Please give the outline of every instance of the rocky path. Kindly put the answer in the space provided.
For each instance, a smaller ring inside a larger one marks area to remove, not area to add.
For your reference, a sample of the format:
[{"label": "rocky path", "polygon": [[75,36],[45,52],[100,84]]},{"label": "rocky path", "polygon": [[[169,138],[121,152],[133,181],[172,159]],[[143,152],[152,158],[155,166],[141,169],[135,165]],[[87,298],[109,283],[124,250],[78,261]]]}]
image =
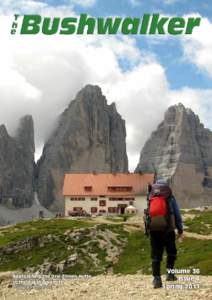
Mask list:
[{"label": "rocky path", "polygon": [[[101,276],[86,278],[77,278],[67,279],[63,281],[57,287],[45,288],[38,290],[34,289],[28,290],[24,290],[16,289],[10,285],[5,281],[1,282],[0,299],[9,300],[29,300],[33,299],[38,300],[74,300],[78,299],[85,300],[140,300],[142,299],[161,300],[167,299],[168,300],[188,300],[190,299],[195,300],[203,299],[212,300],[212,276],[205,276],[193,277],[193,281],[185,282],[187,281],[180,281],[174,282],[175,288],[171,286],[165,286],[167,283],[163,277],[164,285],[163,289],[153,289],[151,283],[153,277],[146,275],[99,275]],[[191,287],[191,283],[197,285]],[[182,290],[180,285],[185,287]]]}]

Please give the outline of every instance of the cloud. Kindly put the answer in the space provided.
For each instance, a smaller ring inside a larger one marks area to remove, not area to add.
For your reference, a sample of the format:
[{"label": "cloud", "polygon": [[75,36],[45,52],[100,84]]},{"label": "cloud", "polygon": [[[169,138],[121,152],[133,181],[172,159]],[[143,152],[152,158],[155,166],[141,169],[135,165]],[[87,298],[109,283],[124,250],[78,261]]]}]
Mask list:
[{"label": "cloud", "polygon": [[73,12],[73,7],[77,5],[86,8],[94,6],[97,2],[97,0],[65,0],[60,3],[59,1],[57,5],[51,5],[45,0],[39,0],[41,1],[33,0],[1,0],[0,5],[0,12],[4,14],[10,14],[19,12],[24,13],[40,13],[54,15],[61,15],[62,11],[63,15],[67,15]]},{"label": "cloud", "polygon": [[[187,35],[182,37],[181,42],[182,40],[182,45],[185,57],[185,59],[196,65],[199,69],[200,70],[206,72],[211,78],[212,76],[212,54],[211,56],[212,50],[212,23],[206,18],[202,18],[200,27],[196,27],[192,35]],[[191,16],[201,16],[199,15],[195,15],[195,14]]]},{"label": "cloud", "polygon": [[0,13],[3,15],[1,16],[6,15],[10,16],[18,13],[22,15],[25,14],[41,14],[47,16],[73,16],[75,15],[74,8],[74,4],[70,2],[56,5],[49,5],[48,2],[44,1],[24,0],[2,0],[0,3]]},{"label": "cloud", "polygon": [[[159,121],[167,104],[165,95],[168,85],[163,67],[150,55],[140,52],[136,45],[135,40],[126,36],[113,37],[107,36],[102,37],[98,36],[82,37],[77,36],[65,37],[57,35],[46,38],[41,35],[33,36],[9,35],[5,29],[11,22],[10,18],[5,17],[2,24],[1,37],[3,41],[1,51],[3,60],[7,69],[7,86],[4,81],[0,87],[1,110],[0,115],[0,123],[5,123],[12,133],[20,117],[24,114],[32,114],[35,122],[37,149],[41,146],[49,134],[58,116],[74,97],[78,90],[88,83],[100,85],[109,103],[116,101],[118,110],[126,121],[128,134],[127,140],[129,156],[137,158],[143,143]],[[161,103],[157,110],[151,111],[157,98]],[[120,61],[128,64],[128,71],[123,71],[120,65]],[[3,69],[0,69],[0,77],[4,76]],[[155,121],[149,123],[150,114]]]},{"label": "cloud", "polygon": [[[127,131],[127,145],[131,171],[137,164],[141,148],[151,133],[162,120],[164,112],[170,104],[181,102],[193,108],[195,112],[200,114],[201,118],[210,128],[211,112],[209,105],[212,94],[212,90],[201,90],[184,88],[175,92],[170,89],[165,69],[154,57],[151,53],[145,52],[138,48],[135,39],[125,36],[62,36],[58,35],[50,36],[38,35],[32,36],[10,35],[8,29],[11,25],[12,17],[0,16],[0,25],[1,46],[0,51],[0,75],[1,79],[0,86],[0,123],[5,123],[9,131],[13,133],[19,118],[25,114],[32,114],[34,119],[37,154],[48,137],[59,115],[82,87],[88,83],[100,85],[109,103],[116,102],[118,111],[126,121]],[[56,13],[56,8],[51,6],[43,6],[39,11],[51,14],[66,14],[68,10],[61,6]],[[127,65],[128,69],[122,68],[123,63]]]},{"label": "cloud", "polygon": [[76,4],[83,7],[90,7],[95,5],[97,1],[98,0],[69,0],[71,4]]},{"label": "cloud", "polygon": [[175,3],[180,0],[163,0],[164,4],[170,5]]},{"label": "cloud", "polygon": [[[147,80],[143,74],[143,69],[150,65],[152,60],[151,56],[145,55],[142,57],[140,52],[136,45],[135,40],[125,36],[113,37],[100,37],[92,36],[88,37],[70,36],[72,37],[56,36],[46,37],[41,35],[33,36],[9,35],[7,28],[10,28],[12,20],[10,17],[1,17],[0,22],[0,33],[2,41],[1,53],[2,63],[6,67],[0,69],[0,76],[6,80],[1,82],[0,91],[1,106],[0,117],[0,123],[6,123],[9,131],[13,133],[19,118],[25,114],[32,114],[35,121],[36,137],[36,144],[38,148],[48,136],[59,113],[63,111],[68,104],[74,97],[78,90],[88,83],[98,84],[103,87],[103,91],[107,94],[107,89],[116,92],[114,87],[116,83],[121,87],[124,81],[126,92],[130,93],[131,89],[135,89],[135,82],[134,87],[130,87],[134,82],[139,81],[137,77],[144,78],[141,80]],[[119,96],[119,111],[127,116],[127,107]],[[127,63],[129,68],[128,72],[124,72],[120,66],[120,61]],[[114,102],[113,93],[109,98],[109,102]],[[128,97],[126,101],[132,100]],[[139,91],[135,91],[136,96]]]},{"label": "cloud", "polygon": [[9,0],[2,0],[0,4],[0,10],[2,14],[11,14],[16,13],[21,10],[23,12],[27,12],[29,13],[37,11],[44,9],[49,6],[45,3],[45,2],[29,0],[15,0],[17,1]]},{"label": "cloud", "polygon": [[142,4],[143,0],[129,0],[132,6],[138,6]]},{"label": "cloud", "polygon": [[152,131],[156,128],[157,124],[161,121],[164,112],[167,107],[167,98],[168,84],[163,67],[155,61],[150,61],[147,63],[141,63],[129,72],[119,74],[116,79],[115,84],[113,82],[109,82],[106,84],[102,83],[103,90],[107,96],[108,99],[112,99],[116,102],[118,110],[126,121],[127,133],[127,145],[130,158],[130,168],[133,169],[138,162],[139,155],[142,147]]},{"label": "cloud", "polygon": [[212,129],[212,108],[211,104],[212,94],[212,89],[194,89],[186,87],[184,87],[180,90],[174,90],[169,92],[168,97],[170,105],[175,104],[180,102],[184,104],[187,107],[192,109],[196,114],[200,116],[200,120],[207,128]]}]

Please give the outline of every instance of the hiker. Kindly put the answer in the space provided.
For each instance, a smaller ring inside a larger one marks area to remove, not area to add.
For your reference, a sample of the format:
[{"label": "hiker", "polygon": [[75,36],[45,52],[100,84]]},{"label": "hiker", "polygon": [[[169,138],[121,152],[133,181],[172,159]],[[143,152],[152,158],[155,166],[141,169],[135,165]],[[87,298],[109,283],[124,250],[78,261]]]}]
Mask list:
[{"label": "hiker", "polygon": [[175,241],[175,227],[177,228],[180,239],[182,240],[183,236],[183,228],[181,215],[175,198],[172,193],[172,191],[168,184],[165,180],[159,180],[151,186],[152,187],[148,186],[147,200],[148,206],[146,210],[146,221],[145,228],[147,227],[150,238],[151,248],[152,269],[153,279],[153,287],[158,288],[162,287],[161,275],[160,270],[160,265],[162,260],[164,248],[166,249],[167,255],[167,260],[166,264],[167,272],[166,280],[171,281],[177,280],[177,277],[173,274],[168,272],[169,269],[173,269],[176,258],[177,251]]}]

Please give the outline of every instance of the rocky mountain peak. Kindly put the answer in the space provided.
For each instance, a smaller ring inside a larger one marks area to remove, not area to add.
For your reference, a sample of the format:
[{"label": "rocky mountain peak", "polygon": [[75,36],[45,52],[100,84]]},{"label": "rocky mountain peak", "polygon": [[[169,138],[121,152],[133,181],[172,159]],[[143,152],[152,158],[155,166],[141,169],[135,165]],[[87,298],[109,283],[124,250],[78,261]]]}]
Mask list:
[{"label": "rocky mountain peak", "polygon": [[211,201],[210,193],[212,192],[212,132],[204,127],[200,122],[199,118],[191,109],[185,108],[181,103],[170,107],[165,113],[163,121],[152,134],[149,140],[145,144],[141,152],[140,159],[136,171],[156,171],[158,177],[169,179],[176,194],[184,206],[195,206],[204,205]]},{"label": "rocky mountain peak", "polygon": [[76,98],[77,98],[84,95],[85,96],[87,97],[92,96],[90,97],[97,96],[102,96],[102,92],[101,88],[97,85],[94,85],[88,84],[84,87],[77,93]]},{"label": "rocky mountain peak", "polygon": [[41,203],[45,206],[56,210],[62,206],[62,190],[64,174],[68,172],[72,173],[89,172],[126,172],[128,169],[128,161],[126,151],[126,137],[125,122],[117,112],[114,104],[108,106],[106,97],[102,93],[99,86],[88,85],[78,92],[74,100],[71,101],[67,109],[63,112],[59,118],[58,126],[45,144],[42,156],[38,163],[37,169],[38,183],[38,192]]},{"label": "rocky mountain peak", "polygon": [[[100,107],[104,107],[107,105],[107,101],[105,97],[102,93],[102,91],[100,87],[96,85],[89,85],[91,84],[87,85],[78,92],[75,98],[75,102],[76,101],[79,103],[93,107],[93,106]],[[71,105],[72,101],[70,104]]]}]

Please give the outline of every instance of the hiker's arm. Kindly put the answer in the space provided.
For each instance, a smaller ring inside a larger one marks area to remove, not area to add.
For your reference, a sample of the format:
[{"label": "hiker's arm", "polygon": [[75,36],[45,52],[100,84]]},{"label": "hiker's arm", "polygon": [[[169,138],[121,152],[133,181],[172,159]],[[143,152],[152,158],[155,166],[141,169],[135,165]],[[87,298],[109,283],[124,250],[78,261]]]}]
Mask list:
[{"label": "hiker's arm", "polygon": [[176,227],[178,231],[179,234],[182,234],[183,232],[183,226],[181,214],[177,203],[175,198],[173,196],[172,200],[172,204],[174,212],[175,217]]}]

